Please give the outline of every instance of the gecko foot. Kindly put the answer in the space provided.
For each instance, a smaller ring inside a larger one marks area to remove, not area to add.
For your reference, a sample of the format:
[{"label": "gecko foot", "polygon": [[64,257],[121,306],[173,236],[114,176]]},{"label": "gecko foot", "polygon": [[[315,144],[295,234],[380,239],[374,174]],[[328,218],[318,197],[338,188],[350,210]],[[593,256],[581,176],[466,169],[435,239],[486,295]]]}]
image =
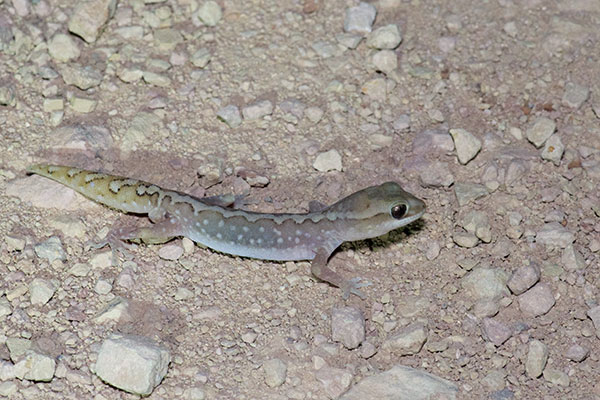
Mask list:
[{"label": "gecko foot", "polygon": [[120,228],[115,228],[111,229],[104,239],[100,241],[88,241],[85,247],[97,249],[102,248],[108,245],[110,247],[112,254],[112,259],[111,261],[113,266],[118,265],[119,258],[117,253],[121,253],[128,261],[134,257],[127,251],[135,249],[136,246],[127,242],[122,238],[127,238],[129,234],[135,230],[135,228],[126,228],[122,227]]},{"label": "gecko foot", "polygon": [[371,283],[367,281],[360,282],[363,280],[359,277],[355,277],[346,281],[341,287],[343,299],[346,300],[349,298],[350,294],[353,294],[365,300],[366,296],[358,289],[371,285]]}]

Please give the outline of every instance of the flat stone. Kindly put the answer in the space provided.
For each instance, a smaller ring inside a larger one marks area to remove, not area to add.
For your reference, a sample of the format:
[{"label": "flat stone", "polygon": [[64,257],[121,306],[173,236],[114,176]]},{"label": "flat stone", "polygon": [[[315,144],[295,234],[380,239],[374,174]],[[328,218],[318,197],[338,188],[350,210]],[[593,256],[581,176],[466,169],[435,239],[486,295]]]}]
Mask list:
[{"label": "flat stone", "polygon": [[367,47],[378,49],[385,49],[392,50],[399,46],[402,40],[402,37],[399,29],[397,25],[393,24],[390,24],[385,26],[378,28],[374,31],[368,35],[366,43]]},{"label": "flat stone", "polygon": [[426,341],[428,332],[426,327],[422,324],[418,323],[413,323],[391,336],[385,339],[382,345],[382,349],[386,350],[395,355],[401,356],[417,354],[421,349]]},{"label": "flat stone", "polygon": [[117,0],[87,0],[78,2],[73,13],[70,18],[68,24],[69,31],[83,38],[86,42],[90,43],[95,42],[105,24],[115,13]]},{"label": "flat stone", "polygon": [[385,101],[387,98],[387,84],[385,79],[381,78],[376,78],[368,81],[363,84],[361,88],[361,92],[366,95],[372,100],[379,101]]},{"label": "flat stone", "polygon": [[80,56],[80,48],[76,45],[75,40],[68,35],[59,33],[52,37],[48,43],[48,51],[51,57],[57,61],[61,62],[65,62],[76,59]]},{"label": "flat stone", "polygon": [[201,68],[205,68],[211,60],[212,56],[209,51],[209,50],[205,48],[201,48],[195,52],[194,53],[190,58],[190,62],[195,66]]},{"label": "flat stone", "polygon": [[541,273],[539,265],[535,263],[531,263],[531,264],[523,266],[513,271],[513,272],[507,283],[508,286],[512,293],[519,295],[523,293],[537,283],[540,279]]},{"label": "flat stone", "polygon": [[574,242],[575,238],[573,234],[567,230],[567,228],[557,222],[549,222],[544,225],[536,234],[536,242],[544,245],[562,248],[565,248]]},{"label": "flat stone", "polygon": [[328,367],[323,367],[315,372],[315,379],[321,383],[326,394],[331,399],[337,399],[351,386],[353,375],[349,372],[343,369]]},{"label": "flat stone", "polygon": [[555,122],[545,117],[541,117],[535,121],[533,125],[527,130],[527,139],[532,143],[538,148],[542,147],[546,141],[554,132],[556,128]]},{"label": "flat stone", "polygon": [[390,50],[382,50],[375,53],[372,58],[372,63],[376,70],[382,72],[387,75],[398,68],[398,58],[395,52]]},{"label": "flat stone", "polygon": [[222,10],[219,4],[215,1],[210,0],[204,2],[200,7],[197,12],[198,17],[205,25],[210,26],[214,26],[218,24],[222,17]]},{"label": "flat stone", "polygon": [[551,161],[554,165],[559,166],[565,150],[565,147],[561,140],[560,136],[557,134],[553,134],[545,143],[541,154],[541,158],[548,161]]},{"label": "flat stone", "polygon": [[338,151],[333,149],[326,152],[320,153],[316,158],[312,166],[318,171],[323,172],[333,171],[332,170],[338,171],[342,171],[342,158]]},{"label": "flat stone", "polygon": [[54,358],[34,351],[27,351],[24,358],[15,364],[15,374],[17,378],[22,379],[39,382],[50,382],[54,376],[56,365]]},{"label": "flat stone", "polygon": [[590,353],[589,349],[584,347],[577,344],[573,344],[575,345],[570,346],[565,355],[566,358],[573,361],[577,362],[581,362],[587,358]]},{"label": "flat stone", "polygon": [[539,283],[518,297],[519,308],[526,314],[537,316],[545,314],[555,305],[555,298],[549,285],[545,283]]},{"label": "flat stone", "polygon": [[387,371],[376,374],[363,379],[356,384],[338,399],[341,400],[356,400],[377,399],[400,400],[422,400],[438,398],[440,399],[455,400],[458,394],[458,388],[454,383],[424,371],[400,365],[397,365]]},{"label": "flat stone", "polygon": [[37,256],[40,258],[46,259],[50,264],[56,260],[65,261],[67,257],[66,253],[59,238],[54,235],[45,241],[34,246],[34,250]]},{"label": "flat stone", "polygon": [[526,361],[525,366],[526,373],[528,377],[533,379],[541,376],[543,372],[547,362],[549,353],[546,345],[542,342],[538,340],[533,340],[529,343],[529,347]]},{"label": "flat stone", "polygon": [[456,148],[457,154],[458,159],[461,164],[465,165],[475,157],[482,147],[481,141],[477,138],[471,133],[463,129],[450,129],[449,133],[452,137]]},{"label": "flat stone", "polygon": [[489,191],[485,186],[480,184],[458,182],[454,184],[454,190],[459,206],[461,207],[471,202],[488,195]]},{"label": "flat stone", "polygon": [[562,98],[562,104],[568,107],[576,109],[580,108],[584,102],[588,100],[590,93],[589,88],[572,82],[568,82],[565,86],[565,91]]},{"label": "flat stone", "polygon": [[332,311],[331,321],[332,333],[332,341],[340,342],[348,349],[352,349],[356,348],[362,343],[365,338],[365,319],[361,310],[353,307],[345,307],[341,308],[334,308]]},{"label": "flat stone", "polygon": [[241,114],[238,107],[234,105],[227,105],[217,111],[217,117],[228,125],[232,128],[234,128],[242,124],[242,119]]},{"label": "flat stone", "polygon": [[550,368],[546,368],[543,374],[545,380],[559,386],[568,387],[570,384],[570,380],[569,376],[565,373],[561,371],[554,369]]},{"label": "flat stone", "polygon": [[35,278],[29,285],[29,291],[31,298],[31,303],[34,305],[43,305],[47,303],[53,296],[56,291],[56,286],[52,282],[39,278]]},{"label": "flat stone", "polygon": [[502,322],[491,318],[485,318],[482,323],[482,330],[486,338],[496,346],[500,346],[504,343],[511,337],[513,333],[511,328]]},{"label": "flat stone", "polygon": [[507,280],[507,276],[506,272],[500,269],[484,268],[480,267],[474,269],[467,275],[463,278],[461,283],[463,288],[468,291],[475,299],[488,298],[497,298],[510,294],[506,285]]},{"label": "flat stone", "polygon": [[168,350],[146,337],[129,335],[114,334],[104,341],[99,351],[96,363],[94,367],[94,373],[105,382],[122,390],[147,397],[166,375],[171,358]]},{"label": "flat stone", "polygon": [[426,187],[450,187],[454,182],[454,177],[450,170],[450,167],[448,163],[438,161],[434,161],[421,170],[419,176],[422,185]]},{"label": "flat stone", "polygon": [[373,23],[377,12],[376,8],[371,4],[364,2],[360,2],[358,6],[347,8],[344,21],[344,30],[347,32],[355,32],[366,33],[371,32]]},{"label": "flat stone", "polygon": [[273,110],[273,104],[268,100],[262,100],[244,107],[242,109],[242,115],[245,120],[256,120],[272,114]]},{"label": "flat stone", "polygon": [[274,387],[281,386],[285,381],[287,374],[287,364],[280,359],[274,358],[275,359],[270,359],[263,362],[263,368],[265,375],[265,383],[270,387]]}]

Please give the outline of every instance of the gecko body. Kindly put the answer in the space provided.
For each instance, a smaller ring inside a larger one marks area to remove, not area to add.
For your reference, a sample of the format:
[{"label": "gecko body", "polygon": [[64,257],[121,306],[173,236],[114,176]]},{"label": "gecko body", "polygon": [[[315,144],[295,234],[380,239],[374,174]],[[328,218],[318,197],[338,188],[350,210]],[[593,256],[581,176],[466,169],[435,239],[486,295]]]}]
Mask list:
[{"label": "gecko body", "polygon": [[312,260],[311,271],[318,278],[342,289],[345,298],[351,293],[362,296],[358,288],[365,286],[356,279],[347,280],[327,266],[327,259],[342,242],[376,237],[417,220],[425,212],[425,203],[402,189],[396,182],[389,182],[358,191],[329,206],[306,213],[261,213],[228,208],[219,197],[197,198],[181,192],[163,189],[153,184],[138,180],[70,167],[49,165],[35,165],[28,168],[28,172],[38,174],[61,183],[97,202],[126,213],[147,214],[153,224],[145,227],[121,228],[111,233],[108,243],[115,250],[126,240],[139,240],[149,243],[161,243],[178,236],[184,236],[198,243],[218,251],[238,256],[277,261],[296,260]]}]

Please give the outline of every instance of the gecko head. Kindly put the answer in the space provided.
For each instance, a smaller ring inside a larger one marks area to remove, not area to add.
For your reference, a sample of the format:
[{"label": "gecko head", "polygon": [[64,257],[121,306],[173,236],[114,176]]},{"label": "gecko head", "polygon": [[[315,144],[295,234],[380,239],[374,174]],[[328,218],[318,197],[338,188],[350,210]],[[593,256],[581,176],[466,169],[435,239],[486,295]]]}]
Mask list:
[{"label": "gecko head", "polygon": [[380,236],[390,231],[409,224],[418,219],[424,214],[426,206],[422,200],[407,192],[396,182],[387,182],[380,185],[367,188],[353,194],[333,205],[330,209],[339,213],[348,223],[348,231],[345,240],[356,240]]}]

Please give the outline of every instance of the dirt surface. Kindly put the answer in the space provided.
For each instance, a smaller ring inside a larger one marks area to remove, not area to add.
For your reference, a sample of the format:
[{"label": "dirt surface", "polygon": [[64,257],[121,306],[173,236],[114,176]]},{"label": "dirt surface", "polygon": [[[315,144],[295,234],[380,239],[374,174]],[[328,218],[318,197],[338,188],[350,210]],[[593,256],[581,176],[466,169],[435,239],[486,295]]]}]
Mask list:
[{"label": "dirt surface", "polygon": [[[600,176],[600,4],[597,0],[379,1],[373,29],[397,24],[402,42],[390,49],[396,60],[381,64],[365,38],[353,49],[343,35],[346,10],[358,4],[352,1],[218,1],[223,16],[212,26],[198,18],[199,0],[118,2],[115,13],[88,43],[67,30],[77,7],[69,1],[0,0],[0,235],[0,395],[13,399],[62,398],[136,398],[100,380],[93,369],[101,343],[116,332],[145,336],[170,351],[171,362],[167,374],[148,398],[227,399],[334,399],[363,379],[402,364],[453,382],[461,399],[600,399],[598,339],[599,326]],[[427,215],[409,228],[369,241],[344,244],[329,263],[347,277],[359,276],[369,281],[364,301],[355,296],[344,302],[338,289],[312,279],[308,262],[277,263],[232,257],[193,246],[187,239],[135,248],[132,259],[112,267],[108,250],[87,249],[85,243],[102,236],[120,215],[40,177],[26,177],[25,168],[33,162],[59,163],[134,177],[193,194],[249,193],[247,208],[265,212],[306,211],[310,199],[329,203],[364,187],[393,180],[427,203]],[[46,383],[14,375],[20,356],[7,345],[16,338],[24,339],[57,363]],[[332,314],[344,306],[363,313],[366,336],[359,347],[351,350],[332,336]],[[97,320],[116,301],[127,305],[119,320]],[[398,338],[416,330],[426,335],[407,350]],[[237,106],[241,120],[216,117],[228,106]],[[72,40],[66,47],[51,42],[60,33]],[[314,161],[332,149],[333,158],[320,164]],[[39,297],[39,283],[50,290],[50,298]]]}]

